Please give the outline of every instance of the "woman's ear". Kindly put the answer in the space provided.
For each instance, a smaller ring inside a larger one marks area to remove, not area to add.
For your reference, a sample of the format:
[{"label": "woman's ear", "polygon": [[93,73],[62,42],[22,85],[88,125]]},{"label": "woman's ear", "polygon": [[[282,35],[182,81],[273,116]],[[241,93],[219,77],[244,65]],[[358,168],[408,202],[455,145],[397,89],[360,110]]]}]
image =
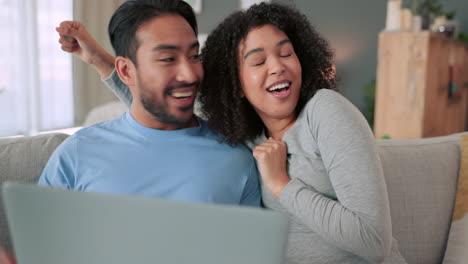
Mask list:
[{"label": "woman's ear", "polygon": [[135,86],[136,73],[136,69],[135,66],[132,61],[128,58],[123,57],[121,56],[117,56],[115,60],[115,68],[120,78],[129,88]]}]

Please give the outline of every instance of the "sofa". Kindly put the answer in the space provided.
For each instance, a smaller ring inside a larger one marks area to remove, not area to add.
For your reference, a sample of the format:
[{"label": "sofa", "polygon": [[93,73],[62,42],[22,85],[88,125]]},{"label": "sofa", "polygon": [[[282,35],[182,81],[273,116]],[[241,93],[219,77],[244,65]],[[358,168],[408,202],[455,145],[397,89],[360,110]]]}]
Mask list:
[{"label": "sofa", "polygon": [[[398,245],[402,254],[409,263],[422,263],[427,264],[442,263],[446,247],[456,192],[460,160],[459,133],[448,136],[424,139],[398,140],[377,140],[378,148],[388,190],[392,220],[393,234],[398,241]],[[7,181],[35,183],[54,149],[68,136],[64,134],[48,134],[32,137],[9,139],[0,139],[0,184]],[[12,249],[4,213],[0,202],[0,246]]]}]

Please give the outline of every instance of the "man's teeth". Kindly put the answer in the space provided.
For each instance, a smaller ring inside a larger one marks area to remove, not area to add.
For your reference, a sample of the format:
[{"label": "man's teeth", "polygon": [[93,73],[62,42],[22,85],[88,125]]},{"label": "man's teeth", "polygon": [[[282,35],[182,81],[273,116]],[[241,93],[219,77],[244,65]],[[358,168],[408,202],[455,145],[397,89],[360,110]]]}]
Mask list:
[{"label": "man's teeth", "polygon": [[270,92],[271,92],[286,88],[290,86],[290,84],[288,83],[282,83],[284,84],[279,84],[272,87],[267,90]]},{"label": "man's teeth", "polygon": [[194,91],[190,91],[188,92],[174,92],[170,95],[173,97],[178,98],[183,98],[192,96],[193,92]]}]

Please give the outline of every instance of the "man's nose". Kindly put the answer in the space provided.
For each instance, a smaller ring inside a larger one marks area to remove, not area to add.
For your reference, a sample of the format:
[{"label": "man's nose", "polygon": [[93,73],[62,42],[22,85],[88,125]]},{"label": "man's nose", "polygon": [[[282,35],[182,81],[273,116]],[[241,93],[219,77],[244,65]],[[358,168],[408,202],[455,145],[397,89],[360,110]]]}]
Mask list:
[{"label": "man's nose", "polygon": [[198,67],[202,66],[198,63],[192,63],[189,61],[182,61],[179,66],[177,75],[176,80],[180,82],[184,82],[191,83],[198,81],[199,81],[198,70],[199,72]]}]

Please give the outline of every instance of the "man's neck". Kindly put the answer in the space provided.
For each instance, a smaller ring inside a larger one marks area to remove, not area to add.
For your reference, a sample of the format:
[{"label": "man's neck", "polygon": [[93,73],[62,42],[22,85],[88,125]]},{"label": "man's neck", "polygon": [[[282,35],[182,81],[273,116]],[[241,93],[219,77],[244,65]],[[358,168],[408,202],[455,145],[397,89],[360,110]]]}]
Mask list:
[{"label": "man's neck", "polygon": [[168,131],[182,129],[199,126],[198,121],[194,114],[192,117],[187,123],[183,124],[178,124],[164,123],[159,121],[152,115],[146,111],[137,109],[131,107],[130,113],[135,121],[144,126],[150,128],[159,130],[163,130]]}]

